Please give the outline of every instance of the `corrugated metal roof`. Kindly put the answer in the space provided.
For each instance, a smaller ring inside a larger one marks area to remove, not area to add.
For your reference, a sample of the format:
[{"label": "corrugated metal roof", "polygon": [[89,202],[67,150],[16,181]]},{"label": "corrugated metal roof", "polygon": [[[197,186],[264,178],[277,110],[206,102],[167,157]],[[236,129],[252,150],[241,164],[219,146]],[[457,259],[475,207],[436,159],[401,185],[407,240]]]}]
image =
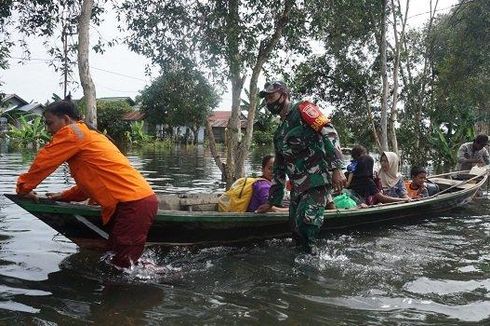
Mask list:
[{"label": "corrugated metal roof", "polygon": [[21,107],[17,107],[16,110],[17,110],[25,112],[29,112],[39,107],[41,108],[45,108],[44,107],[42,104],[35,102],[22,106]]}]

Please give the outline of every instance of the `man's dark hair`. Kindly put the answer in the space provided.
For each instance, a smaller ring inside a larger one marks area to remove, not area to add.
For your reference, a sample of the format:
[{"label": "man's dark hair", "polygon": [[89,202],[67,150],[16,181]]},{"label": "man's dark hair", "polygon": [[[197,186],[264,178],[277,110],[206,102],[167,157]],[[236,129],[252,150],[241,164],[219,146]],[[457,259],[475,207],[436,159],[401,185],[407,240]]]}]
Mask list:
[{"label": "man's dark hair", "polygon": [[474,143],[486,146],[488,143],[488,136],[484,134],[480,134],[474,139]]},{"label": "man's dark hair", "polygon": [[44,109],[44,113],[49,113],[59,117],[66,115],[75,120],[79,120],[80,116],[78,111],[74,104],[71,100],[71,95],[67,95],[63,100],[59,101],[49,104],[45,110]]},{"label": "man's dark hair", "polygon": [[360,158],[363,155],[367,153],[367,151],[365,147],[361,145],[354,145],[351,150],[351,154],[352,158],[356,160]]},{"label": "man's dark hair", "polygon": [[411,168],[410,175],[412,179],[418,175],[422,173],[427,173],[426,169],[423,167],[418,166],[414,166]]}]

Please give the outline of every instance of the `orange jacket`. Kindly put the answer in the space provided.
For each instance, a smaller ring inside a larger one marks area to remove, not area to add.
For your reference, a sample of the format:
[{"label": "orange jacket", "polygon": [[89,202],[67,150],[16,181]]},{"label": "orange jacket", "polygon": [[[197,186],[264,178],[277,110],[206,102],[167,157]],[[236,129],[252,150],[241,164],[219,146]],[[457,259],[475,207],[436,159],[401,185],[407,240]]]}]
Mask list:
[{"label": "orange jacket", "polygon": [[62,192],[62,201],[82,201],[88,198],[93,199],[102,206],[102,220],[105,225],[114,212],[118,203],[137,200],[153,195],[153,190],[141,174],[131,166],[128,160],[106,136],[88,128],[84,123],[78,122],[61,128],[53,137],[51,141],[40,150],[27,173],[22,174],[17,180],[17,193],[24,194],[31,191],[65,161],[69,164],[71,174],[76,182],[76,186]]}]

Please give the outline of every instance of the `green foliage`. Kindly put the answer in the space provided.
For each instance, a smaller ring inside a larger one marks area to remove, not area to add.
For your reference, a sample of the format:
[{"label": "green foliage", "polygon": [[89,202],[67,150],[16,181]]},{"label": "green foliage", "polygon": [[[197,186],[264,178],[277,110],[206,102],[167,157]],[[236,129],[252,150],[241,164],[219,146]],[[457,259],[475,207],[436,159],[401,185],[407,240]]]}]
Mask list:
[{"label": "green foliage", "polygon": [[381,17],[380,1],[362,0],[335,1],[329,2],[314,0],[306,4],[313,14],[312,27],[316,32],[313,36],[325,44],[325,52],[319,55],[312,55],[307,60],[296,67],[290,83],[293,91],[297,94],[326,102],[327,106],[333,106],[333,121],[340,135],[343,144],[352,143],[358,143],[362,139],[365,146],[370,147],[374,144],[368,112],[368,104],[372,107],[374,122],[378,123],[380,110],[379,97],[381,90],[378,47],[377,42]]},{"label": "green foliage", "polygon": [[446,171],[454,167],[457,161],[457,152],[460,145],[465,142],[472,141],[475,137],[474,124],[472,120],[468,120],[465,125],[460,125],[455,128],[450,128],[446,125],[444,129],[438,128],[434,128],[430,139],[430,143],[436,151],[436,152],[433,158],[434,164],[439,171]]},{"label": "green foliage", "polygon": [[165,124],[170,127],[187,126],[196,133],[199,127],[204,125],[205,120],[209,114],[219,103],[219,97],[214,89],[200,72],[195,69],[188,68],[170,70],[159,77],[148,87],[143,90],[139,98],[141,101],[141,109],[146,115],[148,122],[154,126],[158,124]]},{"label": "green foliage", "polygon": [[[26,36],[44,39],[43,44],[47,47],[47,51],[50,55],[52,60],[48,63],[56,71],[61,73],[62,77],[65,71],[68,73],[68,83],[77,83],[72,79],[73,67],[77,61],[77,52],[78,46],[77,42],[78,24],[78,19],[80,15],[80,11],[83,0],[52,0],[54,1],[40,0],[14,1],[7,0],[2,0],[0,7],[0,41],[6,41],[13,42],[11,35],[6,34],[2,26],[7,26],[16,31],[19,36],[19,40],[15,43],[20,45],[24,50],[27,57],[31,54],[24,39]],[[105,0],[94,1],[91,19],[92,26],[99,26],[101,15],[104,11]],[[112,41],[102,41],[101,35],[93,47],[94,51],[99,51],[106,44],[112,45]],[[0,67],[2,64],[2,45],[0,45]],[[55,43],[51,42],[53,36],[62,41]],[[63,47],[62,40],[66,38],[66,53]],[[1,40],[3,35],[6,40]]]},{"label": "green foliage", "polygon": [[[0,69],[8,69],[8,61],[13,43],[9,39],[10,35],[9,31],[7,27],[6,21],[11,14],[11,8],[14,0],[3,0],[0,6]],[[0,81],[0,87],[2,84],[1,79]]]},{"label": "green foliage", "polygon": [[[274,115],[273,115],[265,108],[265,104],[260,97],[256,97],[256,105],[257,109],[255,114],[254,131],[252,140],[254,146],[269,145],[273,145],[273,137],[274,133],[278,126],[278,123]],[[249,91],[245,89],[245,93],[248,99],[241,99],[241,107],[242,111],[247,110],[249,106]]]},{"label": "green foliage", "polygon": [[134,145],[141,146],[151,141],[152,137],[147,134],[144,129],[144,121],[135,121],[130,124],[130,131],[126,131],[126,138],[131,145]]},{"label": "green foliage", "polygon": [[[490,44],[490,1],[463,1],[459,8],[451,13],[442,17],[438,22],[431,36],[434,48],[434,72],[436,76],[436,83],[434,91],[434,110],[444,111],[448,116],[459,115],[461,111],[484,109],[487,113],[490,100],[490,78],[489,74]],[[476,117],[480,119],[485,117]]]},{"label": "green foliage", "polygon": [[144,143],[140,148],[143,151],[151,151],[151,152],[164,150],[168,150],[173,148],[175,144],[172,139],[168,138],[163,138],[165,139],[159,139]]},{"label": "green foliage", "polygon": [[19,128],[10,124],[10,129],[7,136],[11,137],[14,143],[21,147],[26,147],[30,146],[37,147],[49,141],[50,137],[45,128],[42,118],[36,115],[31,121],[27,120],[26,116],[20,116],[18,120],[19,124]]},{"label": "green foliage", "polygon": [[490,1],[461,1],[459,6],[437,20],[429,39],[432,49],[431,65],[433,69],[434,80],[430,94],[423,94],[426,98],[427,107],[424,111],[424,115],[430,119],[432,128],[427,131],[429,143],[434,150],[433,157],[434,163],[442,170],[447,170],[455,166],[456,160],[456,152],[461,143],[472,140],[475,136],[475,127],[477,123],[488,126],[490,125],[489,107],[490,99],[490,33]]},{"label": "green foliage", "polygon": [[278,126],[277,118],[264,108],[260,108],[257,112],[255,117],[256,121],[254,126],[253,143],[256,145],[269,145],[273,144],[273,137],[274,133]]},{"label": "green foliage", "polygon": [[[261,0],[244,1],[154,0],[126,0],[119,7],[119,12],[127,24],[130,33],[126,40],[132,50],[150,58],[164,69],[175,66],[197,66],[210,72],[215,80],[223,81],[235,74],[242,74],[246,68],[254,67],[258,52],[264,52],[266,40],[273,38],[277,16],[284,8],[284,2],[291,3],[291,1]],[[285,36],[288,40],[287,43],[278,44],[279,48],[304,52],[309,48],[304,46],[302,37],[307,32],[305,14],[301,7],[293,7],[286,29]]]},{"label": "green foliage", "polygon": [[131,131],[130,122],[122,120],[124,114],[132,111],[130,105],[125,101],[111,101],[97,100],[97,113],[98,129],[106,133],[118,143],[120,143],[126,140],[126,132]]}]

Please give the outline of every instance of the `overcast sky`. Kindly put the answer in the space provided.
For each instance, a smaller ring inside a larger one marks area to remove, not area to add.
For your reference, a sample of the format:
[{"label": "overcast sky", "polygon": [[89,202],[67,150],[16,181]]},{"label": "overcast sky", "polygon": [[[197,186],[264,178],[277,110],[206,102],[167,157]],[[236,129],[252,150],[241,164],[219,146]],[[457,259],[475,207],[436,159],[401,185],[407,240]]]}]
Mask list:
[{"label": "overcast sky", "polygon": [[[31,60],[20,64],[18,58],[23,57],[21,49],[17,48],[12,49],[9,69],[4,71],[0,70],[0,80],[4,83],[0,89],[7,94],[15,93],[26,100],[43,103],[51,98],[52,92],[62,96],[63,92],[60,73],[56,73],[53,68],[48,65],[49,56],[41,40],[33,38],[28,40],[28,45],[31,52]],[[109,49],[103,54],[90,53],[90,62],[92,77],[96,86],[97,97],[129,96],[134,99],[145,86],[151,83],[152,78],[158,73],[158,69],[153,69],[154,76],[145,76],[145,65],[149,64],[149,60],[128,50],[125,45],[118,45]],[[409,26],[420,26],[429,18],[429,0],[410,0]],[[104,23],[97,30],[105,40],[110,40],[118,36],[114,14],[108,13]],[[439,0],[438,6],[440,14],[447,12],[456,4],[458,0]],[[222,101],[218,110],[229,110],[231,105],[231,96],[229,92],[225,92],[222,96]],[[83,93],[80,85],[72,91],[74,98],[80,98]],[[78,71],[74,70],[73,76],[78,82]],[[96,32],[93,28],[90,33],[95,36]]]}]

